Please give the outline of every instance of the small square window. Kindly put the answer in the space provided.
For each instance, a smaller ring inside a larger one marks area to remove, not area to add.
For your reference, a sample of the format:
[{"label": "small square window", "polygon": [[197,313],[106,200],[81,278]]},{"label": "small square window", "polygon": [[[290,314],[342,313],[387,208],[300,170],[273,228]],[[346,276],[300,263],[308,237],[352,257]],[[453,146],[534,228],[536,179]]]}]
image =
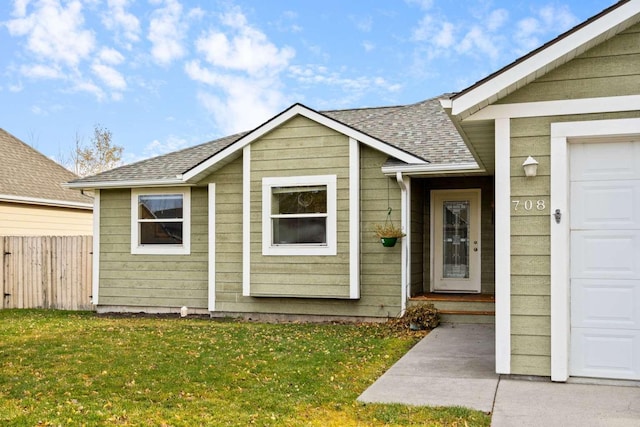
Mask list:
[{"label": "small square window", "polygon": [[188,190],[178,189],[177,191],[159,190],[132,190],[132,253],[169,254],[189,254],[189,205],[190,199]]},{"label": "small square window", "polygon": [[263,255],[324,255],[335,254],[336,190],[336,176],[311,176],[303,177],[263,178]]}]

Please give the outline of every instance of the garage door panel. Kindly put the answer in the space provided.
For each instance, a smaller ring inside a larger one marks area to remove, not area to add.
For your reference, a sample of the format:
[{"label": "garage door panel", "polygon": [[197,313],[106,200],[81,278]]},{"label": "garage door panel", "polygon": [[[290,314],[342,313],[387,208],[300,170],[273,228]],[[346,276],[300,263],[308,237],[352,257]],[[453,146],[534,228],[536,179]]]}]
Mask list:
[{"label": "garage door panel", "polygon": [[573,279],[571,285],[571,295],[573,307],[571,314],[571,323],[573,327],[590,328],[631,329],[640,331],[640,280],[585,279]]},{"label": "garage door panel", "polygon": [[574,143],[570,144],[570,267],[571,281],[570,296],[571,306],[570,375],[607,378],[640,380],[640,141],[635,137],[624,141],[620,139],[606,142]]},{"label": "garage door panel", "polygon": [[571,278],[604,278],[627,279],[640,279],[640,230],[595,230],[591,231],[571,231]]},{"label": "garage door panel", "polygon": [[623,142],[593,143],[574,144],[571,148],[570,167],[570,181],[601,180],[640,179],[640,170],[637,165],[640,164],[640,143],[629,141]]},{"label": "garage door panel", "polygon": [[640,379],[640,331],[627,331],[621,330],[572,328],[572,343],[570,364],[572,372],[578,373],[582,376],[627,379]]},{"label": "garage door panel", "polygon": [[575,182],[571,184],[571,223],[573,229],[640,229],[640,181],[633,181]]}]

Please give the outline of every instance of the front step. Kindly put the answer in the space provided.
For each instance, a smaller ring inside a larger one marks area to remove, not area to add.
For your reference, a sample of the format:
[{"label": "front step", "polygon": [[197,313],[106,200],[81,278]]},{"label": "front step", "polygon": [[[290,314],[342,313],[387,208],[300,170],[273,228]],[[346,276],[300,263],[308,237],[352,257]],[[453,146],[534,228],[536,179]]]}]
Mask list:
[{"label": "front step", "polygon": [[442,323],[457,323],[490,324],[495,323],[495,299],[493,294],[442,294],[430,293],[410,298],[409,302],[409,306],[426,302],[431,303],[439,310]]}]

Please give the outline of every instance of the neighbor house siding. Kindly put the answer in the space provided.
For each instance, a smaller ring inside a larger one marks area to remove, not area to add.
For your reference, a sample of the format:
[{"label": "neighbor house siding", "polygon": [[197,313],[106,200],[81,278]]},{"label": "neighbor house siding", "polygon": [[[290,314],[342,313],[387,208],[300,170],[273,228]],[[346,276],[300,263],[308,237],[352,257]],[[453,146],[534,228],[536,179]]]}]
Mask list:
[{"label": "neighbor house siding", "polygon": [[92,209],[77,209],[27,204],[0,202],[0,235],[9,236],[32,236],[77,235],[92,235],[92,227],[93,219]]},{"label": "neighbor house siding", "polygon": [[[574,115],[515,119],[510,120],[511,142],[510,146],[511,205],[511,374],[550,375],[550,225],[552,208],[550,205],[550,125],[555,122],[598,120],[634,117],[640,117],[640,112]],[[621,34],[578,56],[571,61],[510,95],[499,102],[503,104],[638,94],[640,86],[640,25],[635,25]],[[529,154],[539,162],[537,177],[525,178],[522,164]],[[524,204],[528,199],[533,209],[525,209]]]},{"label": "neighbor house siding", "polygon": [[131,190],[101,190],[100,225],[100,275],[99,304],[107,306],[131,306],[173,308],[182,306],[207,309],[207,188],[195,187],[191,189],[191,255],[131,255]]},{"label": "neighbor house siding", "polygon": [[[398,316],[401,308],[401,255],[400,244],[393,248],[383,248],[374,234],[372,224],[384,221],[389,203],[393,209],[394,221],[400,222],[400,191],[395,179],[386,178],[381,172],[381,167],[387,159],[387,155],[361,145],[360,159],[361,187],[361,231],[360,300],[320,298],[251,297],[242,295],[242,159],[238,159],[208,177],[205,181],[216,182],[216,312],[223,314],[267,314],[383,317]],[[254,224],[262,211],[252,207]],[[287,281],[288,272],[284,272],[278,276],[283,282]],[[320,264],[316,267],[328,270],[334,267]],[[262,237],[257,233],[253,234],[253,241]],[[260,202],[261,198],[256,196],[253,203]],[[252,146],[252,159],[255,153]],[[348,273],[348,263],[345,267]]]},{"label": "neighbor house siding", "polygon": [[[349,298],[349,146],[348,137],[299,115],[251,144],[251,296],[284,296],[325,298]],[[337,255],[327,256],[265,256],[262,252],[262,179],[270,177],[306,176],[313,175],[337,175]]]}]

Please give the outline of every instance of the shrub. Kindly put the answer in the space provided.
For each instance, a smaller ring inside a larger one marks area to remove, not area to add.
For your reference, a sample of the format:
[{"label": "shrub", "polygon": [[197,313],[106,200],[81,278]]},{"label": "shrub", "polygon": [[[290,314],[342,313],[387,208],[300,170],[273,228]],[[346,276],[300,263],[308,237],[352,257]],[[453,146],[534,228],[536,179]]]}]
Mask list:
[{"label": "shrub", "polygon": [[424,303],[422,304],[414,305],[407,308],[403,317],[402,317],[410,328],[425,330],[431,330],[438,326],[440,319],[439,312],[432,303]]}]

